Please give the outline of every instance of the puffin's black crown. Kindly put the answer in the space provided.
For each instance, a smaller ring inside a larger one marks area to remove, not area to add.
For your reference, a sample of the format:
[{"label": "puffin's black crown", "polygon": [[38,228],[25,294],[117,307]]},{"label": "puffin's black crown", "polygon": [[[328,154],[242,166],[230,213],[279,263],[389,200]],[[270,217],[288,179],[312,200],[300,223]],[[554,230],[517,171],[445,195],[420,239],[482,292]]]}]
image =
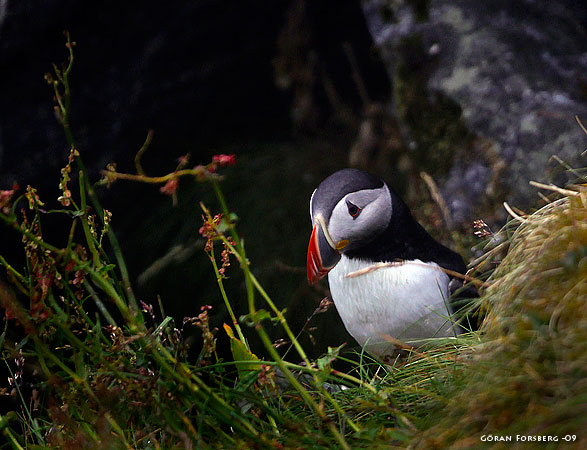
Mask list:
[{"label": "puffin's black crown", "polygon": [[349,168],[338,171],[326,178],[317,188],[312,201],[312,214],[316,211],[320,211],[328,221],[332,211],[340,199],[351,192],[355,192],[366,189],[377,189],[383,187],[384,182],[375,176],[361,170]]}]

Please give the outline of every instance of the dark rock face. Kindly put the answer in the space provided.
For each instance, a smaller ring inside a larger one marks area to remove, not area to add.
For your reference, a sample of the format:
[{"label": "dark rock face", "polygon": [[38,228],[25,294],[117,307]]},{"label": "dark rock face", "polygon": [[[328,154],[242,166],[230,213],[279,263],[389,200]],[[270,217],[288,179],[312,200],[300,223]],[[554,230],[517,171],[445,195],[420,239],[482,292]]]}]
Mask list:
[{"label": "dark rock face", "polygon": [[[365,0],[363,7],[370,31],[390,70],[395,86],[394,106],[405,127],[405,136],[414,152],[432,155],[441,151],[442,133],[436,133],[438,141],[431,146],[418,129],[435,129],[437,119],[426,116],[426,108],[437,107],[441,98],[454,104],[466,130],[457,140],[454,133],[443,132],[455,154],[447,172],[438,177],[441,189],[456,221],[471,220],[480,197],[494,199],[493,208],[497,211],[504,199],[524,207],[536,204],[535,188],[528,185],[528,180],[566,182],[561,165],[549,159],[553,154],[575,167],[585,166],[580,156],[586,146],[587,138],[576,122],[575,114],[587,123],[587,4],[573,1],[520,1],[492,0],[481,2],[472,0],[388,2],[377,0]],[[429,99],[418,108],[425,121],[410,116],[409,88],[418,82],[423,91],[419,94]],[[418,77],[405,77],[411,65]]]}]

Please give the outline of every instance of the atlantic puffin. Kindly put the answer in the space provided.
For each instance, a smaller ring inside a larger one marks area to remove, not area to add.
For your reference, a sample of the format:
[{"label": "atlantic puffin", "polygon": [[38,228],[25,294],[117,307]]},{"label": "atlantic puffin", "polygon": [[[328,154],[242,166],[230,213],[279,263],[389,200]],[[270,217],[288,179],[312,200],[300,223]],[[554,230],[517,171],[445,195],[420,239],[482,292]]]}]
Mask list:
[{"label": "atlantic puffin", "polygon": [[412,346],[419,346],[429,338],[454,336],[463,331],[452,318],[453,310],[449,302],[451,291],[462,284],[448,274],[465,274],[466,267],[461,256],[433,239],[413,217],[407,205],[378,177],[357,169],[343,169],[329,176],[315,189],[310,199],[310,214],[313,227],[307,254],[307,277],[310,284],[316,283],[327,274],[332,300],[348,332],[367,351],[380,359],[393,354],[397,349],[397,340]]}]

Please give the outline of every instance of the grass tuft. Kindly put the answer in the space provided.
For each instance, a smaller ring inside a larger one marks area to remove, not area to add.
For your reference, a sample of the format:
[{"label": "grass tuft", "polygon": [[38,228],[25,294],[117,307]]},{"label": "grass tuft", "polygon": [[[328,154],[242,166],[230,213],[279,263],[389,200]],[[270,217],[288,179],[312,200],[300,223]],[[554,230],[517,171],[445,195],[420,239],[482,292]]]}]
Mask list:
[{"label": "grass tuft", "polygon": [[553,448],[565,443],[563,437],[568,436],[569,445],[586,448],[587,407],[587,190],[583,184],[578,192],[550,203],[535,213],[525,217],[511,238],[509,252],[490,279],[483,301],[488,314],[482,329],[483,335],[482,343],[471,348],[473,357],[462,373],[463,379],[456,390],[449,395],[450,400],[440,415],[433,418],[436,422],[417,442],[416,448],[488,448],[504,444],[499,442],[482,442],[481,435],[511,436],[520,445],[530,445],[526,439],[550,438],[557,439],[540,448]]}]

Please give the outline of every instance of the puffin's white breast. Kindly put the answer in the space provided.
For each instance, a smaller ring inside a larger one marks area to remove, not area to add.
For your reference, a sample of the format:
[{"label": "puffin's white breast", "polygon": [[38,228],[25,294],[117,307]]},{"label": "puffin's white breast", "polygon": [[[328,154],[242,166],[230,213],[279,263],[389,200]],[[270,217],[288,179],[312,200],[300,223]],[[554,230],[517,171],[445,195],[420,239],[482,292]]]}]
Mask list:
[{"label": "puffin's white breast", "polygon": [[340,261],[329,273],[328,279],[333,300],[347,330],[355,339],[371,353],[377,356],[382,356],[391,351],[395,346],[383,337],[388,335],[407,343],[433,337],[446,337],[456,335],[452,325],[448,304],[448,289],[449,277],[434,263],[424,263],[419,260],[408,261],[400,265],[382,268],[352,278],[346,277],[350,273],[373,266],[373,262],[348,258],[343,255]]}]

